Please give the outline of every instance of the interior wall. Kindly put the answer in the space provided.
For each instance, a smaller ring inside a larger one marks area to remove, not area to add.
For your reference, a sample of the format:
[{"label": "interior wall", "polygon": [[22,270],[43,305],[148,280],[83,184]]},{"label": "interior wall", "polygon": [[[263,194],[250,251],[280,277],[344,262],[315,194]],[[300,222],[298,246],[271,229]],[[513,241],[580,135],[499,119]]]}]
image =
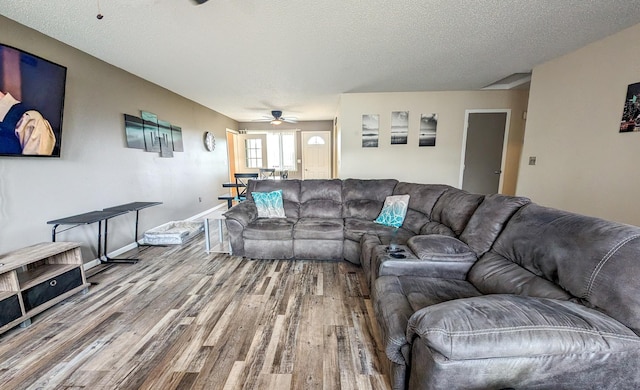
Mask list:
[{"label": "interior wall", "polygon": [[[528,117],[517,193],[531,198],[536,202],[554,207],[640,226],[640,208],[637,203],[640,196],[640,182],[637,177],[640,164],[640,132],[618,133],[628,84],[640,82],[639,66],[640,62],[640,24],[537,67],[533,71]],[[536,165],[528,165],[529,156],[537,157]]]},{"label": "interior wall", "polygon": [[[512,109],[502,193],[513,194],[515,189],[524,128],[523,114],[527,106],[528,90],[513,90],[509,91],[461,91],[341,94],[337,133],[340,135],[339,178],[395,178],[399,180],[420,183],[441,183],[459,187],[465,116],[465,110],[476,109]],[[390,145],[391,111],[409,111],[409,136],[407,145]],[[420,115],[438,113],[438,123],[435,147],[418,147]],[[375,148],[362,148],[362,114],[380,114],[379,146]]]},{"label": "interior wall", "polygon": [[[298,129],[301,131],[322,131],[333,132],[333,122],[329,120],[325,120],[323,121],[302,121],[295,123],[290,123],[284,122],[279,125],[272,125],[267,122],[238,122],[238,130],[293,130]],[[302,170],[301,157],[302,153],[301,134],[298,132],[296,150],[296,154],[298,162],[297,171],[289,171],[289,179],[302,179]]]},{"label": "interior wall", "polygon": [[[222,203],[216,199],[228,177],[225,128],[237,129],[237,123],[231,119],[37,32],[0,15],[0,38],[5,43],[67,67],[66,93],[63,118],[61,159],[0,157],[0,254],[5,252],[51,239],[51,226],[48,221],[134,201],[160,201],[164,204],[140,211],[140,232],[170,221],[188,218]],[[183,128],[184,152],[176,152],[173,158],[160,158],[159,154],[126,147],[123,114],[140,115],[140,110],[153,112],[160,118]],[[134,242],[135,212],[109,220],[109,249],[114,250]],[[58,241],[77,241],[83,243],[83,256],[86,262],[96,258],[97,224],[78,227],[58,235]],[[215,134],[217,146],[214,152],[207,152],[202,142],[205,130]]]}]

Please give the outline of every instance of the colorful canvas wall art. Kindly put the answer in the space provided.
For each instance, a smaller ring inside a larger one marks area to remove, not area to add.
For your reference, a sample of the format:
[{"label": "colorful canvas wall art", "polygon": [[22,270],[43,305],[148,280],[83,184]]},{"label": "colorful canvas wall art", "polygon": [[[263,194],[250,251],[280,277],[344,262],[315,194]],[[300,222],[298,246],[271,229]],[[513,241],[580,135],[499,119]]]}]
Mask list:
[{"label": "colorful canvas wall art", "polygon": [[640,132],[640,82],[638,83],[630,84],[628,87],[620,125],[620,129],[619,132]]},{"label": "colorful canvas wall art", "polygon": [[142,149],[149,152],[157,152],[161,154],[161,157],[173,157],[173,152],[180,152],[184,151],[181,127],[175,126],[164,120],[158,119],[157,115],[146,111],[141,111],[141,117],[137,117],[132,115],[124,114],[125,130],[127,147],[131,148]]}]

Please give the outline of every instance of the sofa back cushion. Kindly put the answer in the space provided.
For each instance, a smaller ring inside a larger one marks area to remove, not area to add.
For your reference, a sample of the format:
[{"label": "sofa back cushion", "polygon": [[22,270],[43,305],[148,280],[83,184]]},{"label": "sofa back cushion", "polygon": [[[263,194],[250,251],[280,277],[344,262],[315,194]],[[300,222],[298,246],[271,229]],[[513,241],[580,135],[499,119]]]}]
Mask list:
[{"label": "sofa back cushion", "polygon": [[300,199],[300,218],[342,218],[342,181],[337,178],[332,180],[305,180],[301,181]]},{"label": "sofa back cushion", "polygon": [[252,192],[269,192],[277,190],[282,190],[283,204],[286,218],[299,218],[300,192],[300,180],[293,179],[291,180],[249,180],[247,187],[247,199],[253,202]]},{"label": "sofa back cushion", "polygon": [[426,184],[421,184],[401,182],[394,187],[393,195],[402,195],[406,194],[410,195],[409,206],[402,227],[413,232],[413,233],[418,234],[423,226],[430,221],[433,207],[442,194],[447,190],[454,188],[448,185]]},{"label": "sofa back cushion", "polygon": [[498,194],[487,195],[471,217],[459,239],[466,243],[475,251],[477,256],[480,257],[489,250],[507,222],[517,210],[524,205],[530,203],[529,198],[509,196]]},{"label": "sofa back cushion", "polygon": [[447,226],[439,222],[434,221],[430,221],[425,224],[420,230],[418,234],[421,235],[428,235],[435,234],[448,236],[457,238],[457,235]]},{"label": "sofa back cushion", "polygon": [[398,181],[394,179],[373,179],[369,180],[353,179],[344,179],[342,185],[342,197],[343,201],[342,210],[342,214],[343,218],[358,218],[372,221],[377,218],[381,210],[386,197],[393,194],[393,191]]},{"label": "sofa back cushion", "polygon": [[[522,207],[511,218],[487,255],[494,253],[509,261],[504,263],[504,267],[512,267],[510,263],[515,264],[528,272],[555,284],[588,306],[596,308],[619,321],[640,335],[640,227],[627,225],[540,206],[533,203]],[[481,259],[473,266],[468,279],[481,291],[497,287],[509,293],[518,294],[518,279],[508,275],[502,270],[503,276],[489,277],[487,264]]]},{"label": "sofa back cushion", "polygon": [[560,286],[524,268],[510,260],[494,252],[490,251],[481,257],[473,266],[467,275],[467,279],[480,291],[484,294],[514,294],[519,295],[562,300],[571,300],[575,298]]},{"label": "sofa back cushion", "polygon": [[431,215],[431,220],[443,224],[451,229],[457,237],[461,235],[471,217],[483,200],[485,195],[475,194],[471,194],[462,190],[452,188],[445,191],[439,198],[433,208]]}]

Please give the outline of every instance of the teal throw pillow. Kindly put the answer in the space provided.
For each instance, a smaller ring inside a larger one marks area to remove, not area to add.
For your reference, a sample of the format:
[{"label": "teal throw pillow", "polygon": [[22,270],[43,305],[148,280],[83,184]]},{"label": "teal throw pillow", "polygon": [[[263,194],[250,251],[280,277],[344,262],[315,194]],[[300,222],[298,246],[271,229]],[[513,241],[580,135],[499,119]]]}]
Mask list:
[{"label": "teal throw pillow", "polygon": [[411,195],[395,195],[386,197],[383,207],[379,215],[374,222],[384,225],[397,228],[401,227],[405,218],[407,212],[410,196]]},{"label": "teal throw pillow", "polygon": [[258,211],[258,218],[285,218],[285,214],[283,205],[282,190],[276,190],[268,193],[262,192],[252,192],[251,194]]}]

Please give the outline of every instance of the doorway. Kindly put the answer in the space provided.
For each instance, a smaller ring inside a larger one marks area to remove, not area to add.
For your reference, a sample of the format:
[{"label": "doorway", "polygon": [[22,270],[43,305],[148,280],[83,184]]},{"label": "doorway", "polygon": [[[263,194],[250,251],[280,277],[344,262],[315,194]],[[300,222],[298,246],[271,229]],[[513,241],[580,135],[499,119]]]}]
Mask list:
[{"label": "doorway", "polygon": [[511,110],[505,109],[501,110],[467,110],[466,112],[460,180],[462,189],[472,193],[484,194],[501,193],[503,184],[503,174],[505,167],[506,147],[507,143]]},{"label": "doorway", "polygon": [[227,154],[228,158],[227,158],[229,169],[229,183],[234,182],[234,176],[236,172],[236,145],[238,132],[227,128],[226,130],[227,148]]},{"label": "doorway", "polygon": [[322,131],[306,131],[302,133],[302,179],[329,179],[331,174],[331,157],[330,132]]}]

